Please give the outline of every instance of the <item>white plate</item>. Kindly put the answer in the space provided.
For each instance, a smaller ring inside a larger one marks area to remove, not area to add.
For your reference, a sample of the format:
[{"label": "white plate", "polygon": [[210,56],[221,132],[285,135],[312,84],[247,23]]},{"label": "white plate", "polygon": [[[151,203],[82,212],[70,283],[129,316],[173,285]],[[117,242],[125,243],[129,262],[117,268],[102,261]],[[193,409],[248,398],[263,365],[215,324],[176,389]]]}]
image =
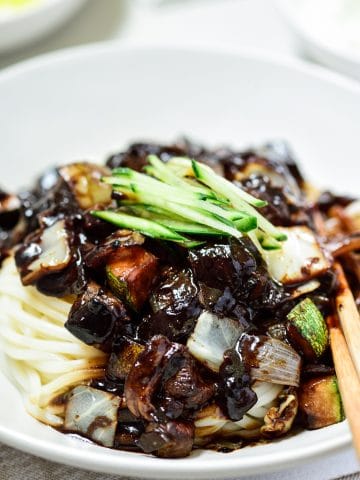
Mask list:
[{"label": "white plate", "polygon": [[[282,138],[289,140],[301,159],[305,171],[315,183],[331,186],[340,191],[358,193],[358,145],[360,118],[360,87],[336,75],[292,61],[281,61],[250,53],[195,51],[177,49],[123,47],[115,45],[95,46],[62,52],[17,66],[0,75],[1,184],[6,187],[24,185],[45,166],[75,159],[91,159],[102,162],[109,152],[118,150],[132,140],[140,139],[171,140],[182,134],[214,144],[227,142],[237,146],[261,142],[267,139]],[[351,441],[347,425],[343,423],[319,430],[300,434],[268,445],[245,449],[229,454],[222,454],[209,451],[195,453],[188,458],[177,460],[158,459],[150,456],[109,450],[74,440],[36,422],[25,413],[17,391],[0,375],[1,406],[0,413],[0,440],[15,447],[52,460],[102,472],[161,478],[226,478],[288,467],[347,445]]]},{"label": "white plate", "polygon": [[[350,9],[350,2],[343,1],[344,10],[340,9],[340,13],[336,13],[339,7],[338,2],[327,0],[306,0],[277,0],[278,6],[299,42],[304,49],[312,58],[329,67],[360,80],[360,36],[357,34],[357,42],[350,36],[350,29],[353,31],[360,31],[360,23],[359,6],[357,6],[358,17],[344,9],[347,4]],[[344,17],[347,12],[346,23],[341,24],[336,21],[336,16]],[[353,3],[355,8],[355,0]]]},{"label": "white plate", "polygon": [[0,53],[26,46],[54,30],[68,20],[71,16],[75,14],[87,0],[38,0],[33,3],[31,3],[20,8],[4,11],[0,7]]}]

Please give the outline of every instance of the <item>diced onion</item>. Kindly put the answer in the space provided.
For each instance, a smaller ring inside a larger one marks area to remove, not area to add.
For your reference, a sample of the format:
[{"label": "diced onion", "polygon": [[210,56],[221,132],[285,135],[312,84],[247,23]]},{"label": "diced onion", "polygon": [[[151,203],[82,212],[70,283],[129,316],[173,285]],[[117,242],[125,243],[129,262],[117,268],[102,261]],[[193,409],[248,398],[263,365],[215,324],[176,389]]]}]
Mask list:
[{"label": "diced onion", "polygon": [[301,358],[294,349],[285,343],[277,339],[269,337],[262,337],[266,340],[261,340],[257,343],[253,352],[251,352],[251,369],[250,373],[252,379],[271,383],[284,385],[299,386],[300,378],[300,372]]},{"label": "diced onion", "polygon": [[287,240],[282,242],[280,250],[264,250],[263,253],[270,275],[276,280],[284,284],[292,284],[304,282],[318,276],[330,268],[330,265],[312,231],[307,226],[298,226],[294,227],[279,227],[278,230],[287,235]]},{"label": "diced onion", "polygon": [[234,347],[238,339],[243,331],[242,327],[238,321],[228,318],[220,318],[205,310],[199,317],[194,331],[189,338],[187,342],[187,346],[191,354],[210,369],[218,373],[225,351]]},{"label": "diced onion", "polygon": [[112,447],[114,442],[116,426],[117,426],[117,413],[120,403],[120,398],[107,392],[86,386],[78,386],[72,390],[66,409],[64,428],[70,431],[79,433],[89,438],[106,447]]}]

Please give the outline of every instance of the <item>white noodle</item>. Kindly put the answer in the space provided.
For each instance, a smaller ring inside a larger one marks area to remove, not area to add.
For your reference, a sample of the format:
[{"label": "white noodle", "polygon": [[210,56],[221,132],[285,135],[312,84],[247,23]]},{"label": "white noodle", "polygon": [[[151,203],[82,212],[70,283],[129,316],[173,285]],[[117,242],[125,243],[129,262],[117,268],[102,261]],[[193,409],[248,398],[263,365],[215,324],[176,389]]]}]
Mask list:
[{"label": "white noodle", "polygon": [[94,348],[86,345],[69,333],[64,327],[71,305],[70,299],[58,299],[43,295],[33,287],[23,287],[16,269],[13,258],[6,259],[0,271],[0,339],[2,352],[5,357],[5,373],[20,391],[23,396],[26,410],[37,419],[50,425],[59,427],[63,425],[63,406],[50,404],[57,396],[67,391],[71,387],[88,381],[101,375],[106,361],[106,355]]},{"label": "white noodle", "polygon": [[195,420],[195,430],[196,442],[200,445],[202,438],[214,435],[217,432],[224,437],[234,435],[243,438],[255,438],[259,436],[260,428],[264,423],[264,417],[269,409],[278,403],[278,396],[283,389],[282,385],[275,384],[257,381],[251,386],[257,395],[258,399],[255,405],[245,414],[241,420],[236,422],[228,420],[222,415],[218,409],[214,409],[208,416]]}]

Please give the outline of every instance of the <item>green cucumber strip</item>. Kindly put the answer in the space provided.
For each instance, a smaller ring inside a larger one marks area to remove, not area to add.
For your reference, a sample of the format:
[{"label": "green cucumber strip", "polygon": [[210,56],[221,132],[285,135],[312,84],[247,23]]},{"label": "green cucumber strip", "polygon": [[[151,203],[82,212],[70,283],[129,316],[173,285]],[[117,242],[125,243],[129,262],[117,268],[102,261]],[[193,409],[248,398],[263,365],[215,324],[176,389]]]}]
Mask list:
[{"label": "green cucumber strip", "polygon": [[242,209],[251,216],[256,216],[258,219],[258,227],[270,235],[275,237],[276,240],[281,241],[286,240],[286,235],[280,232],[264,217],[252,206],[260,207],[267,206],[267,202],[256,199],[239,188],[227,180],[219,176],[208,167],[192,160],[192,164],[194,173],[198,172],[197,178],[213,189],[221,194],[226,195],[236,209]]},{"label": "green cucumber strip", "polygon": [[189,249],[197,247],[205,244],[206,242],[202,240],[187,240],[183,242],[176,242],[178,245]]},{"label": "green cucumber strip", "polygon": [[[112,185],[113,189],[122,192],[124,187],[128,189],[124,192],[128,195],[131,189],[130,198],[137,198],[139,203],[152,203],[150,202],[144,202],[139,198],[145,195],[154,196],[155,191],[157,199],[161,198],[165,201],[170,198],[176,203],[194,208],[204,209],[213,214],[223,218],[223,222],[231,226],[234,219],[238,219],[242,214],[233,209],[220,207],[210,202],[201,199],[202,194],[198,194],[180,189],[173,186],[167,185],[155,179],[153,179],[145,175],[134,172],[138,176],[134,175],[131,179],[129,176],[121,177],[104,177],[103,181],[108,184]],[[139,195],[134,197],[134,193]]]},{"label": "green cucumber strip", "polygon": [[167,214],[167,215],[152,212],[148,209],[138,205],[129,206],[131,212],[142,217],[161,224],[169,228],[178,232],[199,235],[207,235],[222,236],[225,234],[223,232],[213,229],[197,223],[187,221],[187,220],[177,215],[172,218]]},{"label": "green cucumber strip", "polygon": [[[282,233],[257,211],[254,207],[260,207],[266,205],[264,201],[257,199],[217,174],[208,166],[190,159],[182,157],[174,157],[165,164],[156,155],[149,155],[148,160],[147,172],[152,176],[138,172],[126,167],[115,168],[111,177],[105,177],[103,181],[112,185],[113,189],[126,194],[127,200],[120,200],[118,205],[132,207],[134,212],[140,216],[139,220],[146,220],[152,223],[149,235],[161,235],[159,231],[154,230],[154,224],[166,229],[167,239],[178,232],[203,235],[231,235],[238,238],[247,232],[252,235],[255,244],[260,251],[282,248],[279,242],[287,239],[286,235]],[[147,204],[146,209],[153,208],[151,216],[143,210],[139,210],[139,204]],[[181,241],[189,244],[190,239],[184,238],[172,241]],[[117,212],[121,215],[127,215],[127,221],[132,216],[125,213]]]},{"label": "green cucumber strip", "polygon": [[202,193],[212,198],[216,199],[216,195],[209,189],[198,183],[198,181],[196,185],[191,185],[173,172],[172,170],[167,167],[165,163],[160,160],[156,155],[150,155],[146,158],[152,167],[145,167],[147,173],[149,173],[153,176],[169,185],[177,187],[181,187],[187,190],[197,193]]},{"label": "green cucumber strip", "polygon": [[97,218],[110,222],[119,227],[137,231],[149,237],[172,241],[179,242],[187,242],[188,239],[168,228],[146,219],[136,217],[123,213],[111,211],[91,211],[91,214]]},{"label": "green cucumber strip", "polygon": [[257,221],[256,217],[249,217],[251,216],[234,221],[234,223],[239,231],[246,233],[256,229],[257,227]]},{"label": "green cucumber strip", "polygon": [[270,236],[265,234],[265,235],[259,234],[258,239],[261,245],[264,250],[276,250],[281,249],[281,243],[273,237]]},{"label": "green cucumber strip", "polygon": [[[258,199],[249,194],[222,177],[218,175],[208,166],[195,161],[196,160],[191,160],[191,164],[196,178],[211,188],[216,191],[221,188],[223,194],[229,190],[232,194],[236,195],[243,201],[249,204],[259,208],[267,205],[267,202]],[[227,198],[229,193],[226,193]]]},{"label": "green cucumber strip", "polygon": [[[174,213],[180,216],[197,223],[203,224],[214,229],[235,237],[239,238],[242,236],[233,223],[229,225],[229,221],[222,217],[214,218],[213,214],[207,210],[207,203],[203,206],[200,202],[200,208],[191,205],[191,207],[175,203],[153,195],[138,195],[139,202],[159,207],[167,211],[171,214]],[[223,218],[221,222],[219,218]]]},{"label": "green cucumber strip", "polygon": [[[199,163],[182,157],[173,157],[168,163],[168,165],[180,174],[184,174],[185,171],[188,176],[191,165],[194,172],[198,173],[198,179],[205,182],[209,187],[214,189],[217,193],[222,195],[229,199],[234,208],[245,211],[248,215],[257,217],[258,221],[258,228],[272,236],[278,241],[282,241],[286,240],[286,235],[280,232],[249,203],[247,199],[248,194],[211,170],[208,166]],[[260,207],[262,201],[255,199],[255,206]],[[250,196],[253,201],[254,197]],[[261,206],[265,206],[263,202]]]}]

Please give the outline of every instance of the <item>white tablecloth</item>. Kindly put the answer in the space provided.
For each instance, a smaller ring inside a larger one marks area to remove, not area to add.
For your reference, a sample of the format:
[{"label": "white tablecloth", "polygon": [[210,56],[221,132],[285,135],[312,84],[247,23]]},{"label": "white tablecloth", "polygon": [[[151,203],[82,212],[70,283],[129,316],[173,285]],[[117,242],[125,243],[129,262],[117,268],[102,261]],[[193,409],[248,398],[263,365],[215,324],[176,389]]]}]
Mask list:
[{"label": "white tablecloth", "polygon": [[[281,54],[302,57],[302,52],[298,50],[289,31],[277,11],[272,0],[158,0],[154,6],[147,6],[150,2],[135,0],[89,0],[84,9],[63,28],[36,45],[16,53],[0,56],[0,69],[22,60],[44,53],[71,46],[106,40],[133,40],[144,43],[155,42],[165,44],[235,46],[260,49]],[[0,444],[0,480],[55,480],[67,478],[74,480],[110,480],[116,477],[85,472],[62,466],[24,454],[4,446]],[[312,462],[300,467],[273,474],[251,477],[255,480],[284,480],[290,478],[296,480],[329,480],[359,471],[359,467],[353,449],[349,447],[343,451]],[[360,474],[351,478],[360,479]]]}]

